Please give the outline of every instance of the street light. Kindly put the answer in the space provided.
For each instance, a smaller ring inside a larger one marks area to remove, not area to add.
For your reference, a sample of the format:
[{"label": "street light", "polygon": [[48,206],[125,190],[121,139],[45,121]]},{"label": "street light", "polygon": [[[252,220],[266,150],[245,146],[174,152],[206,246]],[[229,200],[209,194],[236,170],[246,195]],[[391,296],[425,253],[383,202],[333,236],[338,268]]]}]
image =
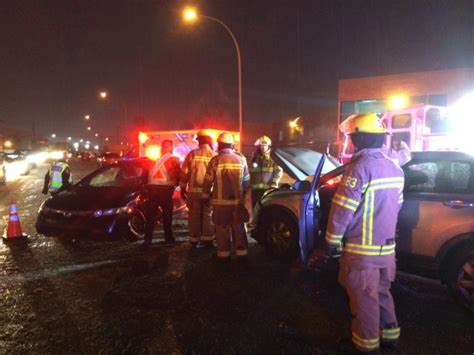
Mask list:
[{"label": "street light", "polygon": [[56,134],[54,133],[52,134],[51,135],[52,138],[56,138]]},{"label": "street light", "polygon": [[228,26],[220,20],[216,18],[198,13],[195,7],[186,7],[183,11],[183,18],[184,22],[189,23],[195,23],[199,18],[203,18],[211,20],[223,26],[228,33],[232,39],[235,46],[236,51],[237,55],[238,83],[238,107],[239,123],[240,145],[243,141],[242,136],[242,126],[243,122],[242,117],[242,79],[241,58],[240,49],[237,41],[235,36]]},{"label": "street light", "polygon": [[89,132],[91,130],[91,126],[88,126],[87,129]]},{"label": "street light", "polygon": [[[119,101],[122,106],[122,107],[124,114],[124,121],[125,127],[127,127],[128,121],[128,110],[127,106],[124,101],[120,100]],[[105,91],[101,91],[99,95],[101,100],[103,100],[107,99],[108,95],[109,94]],[[120,138],[120,125],[117,125],[117,143],[119,142]]]},{"label": "street light", "polygon": [[90,120],[90,115],[85,115],[84,118],[86,120]]}]

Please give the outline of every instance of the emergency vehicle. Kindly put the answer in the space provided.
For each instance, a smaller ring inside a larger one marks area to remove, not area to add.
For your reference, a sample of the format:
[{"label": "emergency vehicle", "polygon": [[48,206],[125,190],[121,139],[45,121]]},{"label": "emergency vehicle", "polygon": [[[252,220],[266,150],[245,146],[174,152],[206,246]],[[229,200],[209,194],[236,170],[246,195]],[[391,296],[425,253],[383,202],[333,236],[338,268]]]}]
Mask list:
[{"label": "emergency vehicle", "polygon": [[[404,141],[412,151],[461,150],[472,154],[472,147],[466,134],[466,130],[458,129],[460,121],[464,119],[464,114],[458,105],[450,108],[439,106],[421,104],[402,109],[388,111],[383,114],[381,119],[390,134],[386,137],[386,147],[396,147],[398,142]],[[343,137],[341,142],[336,142],[335,145],[339,152],[338,157],[343,164],[349,161],[354,151],[354,148],[349,137]]]},{"label": "emergency vehicle", "polygon": [[[183,162],[187,154],[192,150],[198,148],[198,143],[195,139],[197,132],[201,129],[192,129],[188,130],[168,131],[145,131],[139,132],[138,139],[138,157],[146,157],[152,160],[156,161],[160,156],[161,145],[162,141],[167,139],[173,141],[173,153],[178,156],[181,162]],[[186,205],[180,196],[179,186],[177,187],[173,195],[174,210],[173,215],[173,220],[182,219],[187,219],[188,211]],[[213,149],[217,151],[217,136],[226,130],[209,129],[212,135],[213,143]],[[228,131],[233,135],[238,151],[240,147],[240,136],[239,132],[233,131]]]},{"label": "emergency vehicle", "polygon": [[[176,155],[183,161],[187,154],[192,150],[198,148],[198,143],[195,139],[197,133],[200,129],[193,129],[189,130],[167,131],[149,131],[139,132],[138,138],[139,146],[139,157],[147,157],[152,160],[157,160],[160,156],[161,142],[167,139],[173,141],[174,153]],[[214,147],[213,148],[217,151],[217,144],[216,140],[219,134],[226,130],[209,129],[212,135]],[[234,136],[234,140],[238,143],[236,149],[240,150],[240,136],[239,132],[233,131],[228,131]]]}]

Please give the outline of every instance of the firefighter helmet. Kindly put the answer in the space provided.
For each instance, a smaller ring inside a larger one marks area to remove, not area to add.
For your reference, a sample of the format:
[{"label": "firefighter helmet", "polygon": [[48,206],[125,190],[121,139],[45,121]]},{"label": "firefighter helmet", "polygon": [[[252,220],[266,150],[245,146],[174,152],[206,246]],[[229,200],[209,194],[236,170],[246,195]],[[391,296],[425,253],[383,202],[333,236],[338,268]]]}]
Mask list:
[{"label": "firefighter helmet", "polygon": [[207,137],[212,138],[213,134],[209,129],[200,129],[196,134],[196,139],[200,137]]},{"label": "firefighter helmet", "polygon": [[380,119],[376,114],[372,113],[364,113],[360,114],[356,114],[350,116],[339,125],[339,129],[343,134],[348,135],[355,133],[376,133],[380,134],[383,133],[387,133],[387,131]]},{"label": "firefighter helmet", "polygon": [[255,146],[259,146],[265,144],[269,145],[269,147],[272,143],[271,140],[268,136],[264,135],[257,139],[254,144]]},{"label": "firefighter helmet", "polygon": [[231,133],[227,132],[222,132],[218,137],[217,141],[220,143],[230,144],[234,144],[234,137]]}]

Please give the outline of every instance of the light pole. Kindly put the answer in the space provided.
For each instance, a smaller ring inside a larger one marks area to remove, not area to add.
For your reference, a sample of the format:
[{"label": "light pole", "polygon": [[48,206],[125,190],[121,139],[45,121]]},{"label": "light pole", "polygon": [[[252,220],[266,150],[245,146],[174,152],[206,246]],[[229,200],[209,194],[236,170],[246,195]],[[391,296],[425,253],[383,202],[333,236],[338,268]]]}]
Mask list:
[{"label": "light pole", "polygon": [[[127,106],[124,101],[120,100],[119,100],[123,110],[124,116],[124,124],[126,128],[128,124],[128,110]],[[109,96],[107,91],[101,91],[99,94],[99,98],[104,101],[105,100],[109,97],[107,96]],[[117,144],[119,143],[120,139],[120,125],[117,125]]]},{"label": "light pole", "polygon": [[243,128],[242,107],[242,79],[241,58],[240,49],[239,45],[235,36],[228,26],[223,22],[217,18],[201,14],[199,14],[195,8],[191,7],[186,7],[183,12],[183,20],[188,23],[192,23],[196,22],[199,18],[203,18],[208,19],[217,23],[224,27],[230,36],[234,44],[236,50],[237,58],[238,87],[238,108],[239,128],[239,132],[240,138],[239,145],[241,146],[243,141],[242,128]]}]

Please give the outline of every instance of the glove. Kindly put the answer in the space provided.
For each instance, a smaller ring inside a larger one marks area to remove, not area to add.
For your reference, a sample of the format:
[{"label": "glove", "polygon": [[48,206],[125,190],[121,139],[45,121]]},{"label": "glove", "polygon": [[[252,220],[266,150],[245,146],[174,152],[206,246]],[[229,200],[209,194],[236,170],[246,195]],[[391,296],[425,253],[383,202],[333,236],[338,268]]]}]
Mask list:
[{"label": "glove", "polygon": [[187,190],[184,188],[180,188],[180,194],[181,198],[185,201],[187,200],[188,196]]}]

